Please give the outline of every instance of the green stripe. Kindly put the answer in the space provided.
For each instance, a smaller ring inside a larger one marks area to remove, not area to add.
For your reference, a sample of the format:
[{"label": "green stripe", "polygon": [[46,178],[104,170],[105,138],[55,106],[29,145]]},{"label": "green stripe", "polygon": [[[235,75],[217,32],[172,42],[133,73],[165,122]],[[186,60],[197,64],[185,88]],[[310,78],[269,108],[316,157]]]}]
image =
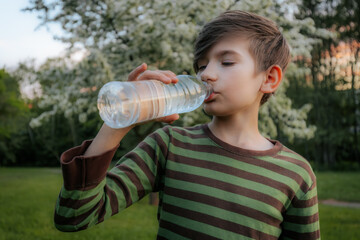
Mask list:
[{"label": "green stripe", "polygon": [[107,184],[109,188],[115,192],[117,201],[118,201],[118,207],[119,211],[120,211],[126,208],[126,200],[124,195],[121,189],[120,188],[112,179],[108,178],[107,179]]},{"label": "green stripe", "polygon": [[66,189],[63,185],[63,187],[61,190],[61,197],[66,198],[70,198],[76,200],[80,200],[88,198],[98,194],[105,185],[106,181],[104,178],[96,187],[90,190],[66,190]]},{"label": "green stripe", "polygon": [[174,162],[168,162],[167,167],[168,169],[176,171],[195,175],[213,179],[219,181],[224,182],[241,187],[245,188],[262,193],[268,195],[272,197],[275,196],[280,202],[284,204],[289,201],[287,195],[277,189],[271,187],[263,184],[252,181],[228,174],[220,172],[213,170],[207,169]]},{"label": "green stripe", "polygon": [[[221,196],[221,199],[238,204],[244,205],[244,202],[246,206],[262,212],[266,214],[270,215],[276,218],[281,221],[283,220],[281,213],[277,209],[272,206],[260,201],[240,195],[229,192],[215,188],[193,183],[168,178],[166,185],[170,187],[188,191],[191,191],[213,197],[216,196]],[[165,198],[168,196],[166,195],[163,197]]]},{"label": "green stripe", "polygon": [[244,226],[254,229],[267,234],[275,236],[279,236],[281,232],[281,229],[267,224],[261,221],[236,213],[219,208],[210,205],[192,201],[167,195],[164,199],[164,202],[179,207],[187,209],[193,211],[212,216],[217,218],[235,223]]},{"label": "green stripe", "polygon": [[[196,125],[192,127],[190,128],[192,129],[188,129],[180,127],[173,127],[169,128],[172,129],[170,130],[177,129],[181,131],[184,131],[191,134],[195,135],[199,135],[204,134],[204,132],[202,128],[195,130],[197,129],[193,129],[196,127],[202,124],[197,124],[199,125]],[[173,132],[175,132],[174,130]]]},{"label": "green stripe", "polygon": [[284,229],[285,229],[300,233],[309,233],[314,232],[318,230],[319,230],[319,222],[317,221],[318,222],[307,224],[300,224],[285,222],[283,224]]},{"label": "green stripe", "polygon": [[[210,162],[217,163],[237,169],[258,175],[263,176],[276,181],[280,182],[289,186],[297,195],[301,196],[304,194],[301,190],[299,184],[295,180],[291,178],[277,173],[272,171],[265,168],[243,162],[236,159],[231,158],[216,154],[212,154],[204,152],[199,152],[186,149],[174,146],[173,154],[174,153],[180,156],[188,157],[190,156],[195,159]],[[288,199],[288,196],[284,197],[283,193],[276,189],[272,188],[277,192],[270,195],[276,194],[277,197],[279,194],[283,195],[281,199],[282,203]],[[219,163],[219,158],[222,159]],[[260,185],[265,186],[265,185],[258,183]]]},{"label": "green stripe", "polygon": [[218,146],[212,141],[210,141],[208,137],[200,138],[194,138],[187,136],[182,135],[177,132],[174,132],[173,137],[178,140],[185,143],[189,143],[197,145],[201,145]]},{"label": "green stripe", "polygon": [[[123,172],[119,169],[115,167],[116,168],[113,168],[109,171],[115,174],[122,179],[124,183],[128,188],[129,189],[130,195],[132,202],[136,202],[139,199],[136,186],[135,186],[125,173]],[[127,160],[122,163],[125,164],[127,166],[129,166],[129,163],[127,162],[132,162],[132,160],[130,159],[125,159]]]},{"label": "green stripe", "polygon": [[166,145],[168,144],[170,140],[169,136],[164,130],[160,128],[161,129],[157,129],[154,133],[157,133],[161,138]]},{"label": "green stripe", "polygon": [[80,208],[76,209],[71,208],[59,205],[57,208],[57,213],[61,216],[69,218],[69,217],[78,216],[87,212],[97,204],[103,196],[103,192],[99,192],[98,196],[89,202],[81,206]]},{"label": "green stripe", "polygon": [[108,219],[109,218],[113,215],[111,205],[110,199],[108,195],[106,193],[105,195],[104,201],[105,207],[105,211],[106,211],[104,216],[104,220]]},{"label": "green stripe", "polygon": [[308,200],[316,196],[317,196],[317,189],[315,186],[313,189],[308,191],[305,196],[300,199],[302,200]]},{"label": "green stripe", "polygon": [[292,158],[295,159],[296,159],[306,164],[311,168],[309,169],[312,169],[310,164],[307,160],[300,156],[296,154],[284,151],[281,151],[277,153],[279,155]]},{"label": "green stripe", "polygon": [[287,215],[300,216],[311,216],[317,213],[318,213],[318,204],[314,204],[316,205],[310,207],[304,208],[299,208],[289,207],[289,208],[286,213]]},{"label": "green stripe", "polygon": [[189,240],[189,238],[186,238],[182,236],[172,232],[171,231],[164,228],[162,228],[160,227],[158,231],[158,235],[164,237],[168,239],[177,240]]},{"label": "green stripe", "polygon": [[160,166],[164,166],[165,158],[162,152],[160,147],[156,141],[154,139],[150,138],[146,138],[143,142],[147,143],[150,148],[153,149],[155,156],[152,156],[148,154],[145,150],[141,148],[137,148],[133,150],[146,164],[151,171],[154,176],[158,175],[157,174],[157,165],[155,164],[156,160],[160,163],[158,164],[163,164]]},{"label": "green stripe", "polygon": [[98,220],[96,212],[98,210],[96,209],[83,221],[76,225],[63,225],[55,224],[56,227],[63,230],[64,231],[71,231],[76,230],[82,227],[88,223],[89,223],[88,227],[90,227],[96,224]]},{"label": "green stripe", "polygon": [[293,163],[289,162],[284,163],[284,160],[275,158],[268,156],[256,156],[255,158],[262,160],[266,162],[271,163],[284,168],[290,171],[300,175],[307,184],[310,187],[312,184],[312,180],[308,172],[304,168],[297,165]]},{"label": "green stripe", "polygon": [[146,193],[152,191],[152,187],[150,181],[146,175],[143,171],[137,164],[136,162],[132,161],[128,161],[126,165],[131,168],[137,177],[139,178],[140,182],[144,189]]},{"label": "green stripe", "polygon": [[219,228],[203,223],[186,218],[163,211],[162,214],[162,219],[195,231],[204,233],[205,234],[218,238],[223,239],[239,239],[240,237],[245,240],[247,239],[251,240],[253,238],[250,238]]}]

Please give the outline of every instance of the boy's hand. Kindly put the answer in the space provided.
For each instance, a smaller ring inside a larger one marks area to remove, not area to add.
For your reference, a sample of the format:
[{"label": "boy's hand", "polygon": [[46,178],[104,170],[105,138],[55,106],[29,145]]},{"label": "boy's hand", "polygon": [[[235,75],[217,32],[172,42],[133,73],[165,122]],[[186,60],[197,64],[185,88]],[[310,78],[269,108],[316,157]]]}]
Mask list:
[{"label": "boy's hand", "polygon": [[[147,70],[147,64],[143,63],[132,71],[129,75],[128,77],[128,81],[150,80],[158,80],[166,84],[174,83],[174,84],[178,82],[178,80],[173,72],[169,71],[155,70],[156,71]],[[179,119],[179,114],[173,114],[168,116],[167,116],[156,119],[154,120],[156,121],[163,122],[171,124],[172,123],[176,120]]]}]

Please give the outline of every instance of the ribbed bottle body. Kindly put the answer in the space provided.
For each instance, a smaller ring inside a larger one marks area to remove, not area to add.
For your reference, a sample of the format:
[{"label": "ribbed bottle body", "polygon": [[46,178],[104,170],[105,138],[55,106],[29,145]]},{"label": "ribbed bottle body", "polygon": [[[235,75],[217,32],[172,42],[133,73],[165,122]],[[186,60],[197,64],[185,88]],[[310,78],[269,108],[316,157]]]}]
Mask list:
[{"label": "ribbed bottle body", "polygon": [[211,91],[209,86],[192,76],[184,75],[178,75],[179,82],[175,84],[165,84],[156,80],[125,82],[109,82],[103,86],[99,93],[98,100],[98,108],[101,117],[107,125],[113,128],[122,128],[137,123],[142,122],[177,113],[181,113],[193,111],[200,106]]}]

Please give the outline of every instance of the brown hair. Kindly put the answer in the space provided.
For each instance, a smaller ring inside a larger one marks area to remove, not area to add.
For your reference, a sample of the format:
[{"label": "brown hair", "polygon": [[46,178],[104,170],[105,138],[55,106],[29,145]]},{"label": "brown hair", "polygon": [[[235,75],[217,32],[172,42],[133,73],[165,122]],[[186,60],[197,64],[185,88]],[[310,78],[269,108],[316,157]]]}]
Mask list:
[{"label": "brown hair", "polygon": [[[224,37],[230,35],[241,36],[250,41],[250,45],[249,50],[255,61],[255,71],[258,73],[265,71],[270,67],[274,65],[279,65],[284,72],[290,60],[290,50],[286,40],[281,33],[275,23],[271,20],[255,14],[238,10],[231,10],[223,13],[219,16],[205,25],[201,31],[197,39],[195,44],[193,65],[195,72],[198,72],[198,62],[209,50],[213,46]],[[268,100],[272,93],[265,93],[262,98],[260,104],[262,105]]]}]

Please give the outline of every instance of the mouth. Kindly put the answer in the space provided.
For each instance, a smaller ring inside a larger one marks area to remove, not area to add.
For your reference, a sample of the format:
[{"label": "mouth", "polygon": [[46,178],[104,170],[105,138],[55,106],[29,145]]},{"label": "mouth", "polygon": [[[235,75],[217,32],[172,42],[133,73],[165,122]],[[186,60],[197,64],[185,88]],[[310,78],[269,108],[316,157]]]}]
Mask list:
[{"label": "mouth", "polygon": [[210,97],[207,97],[204,101],[204,103],[207,103],[215,99],[213,98],[218,94],[216,92],[212,92],[209,96]]}]

